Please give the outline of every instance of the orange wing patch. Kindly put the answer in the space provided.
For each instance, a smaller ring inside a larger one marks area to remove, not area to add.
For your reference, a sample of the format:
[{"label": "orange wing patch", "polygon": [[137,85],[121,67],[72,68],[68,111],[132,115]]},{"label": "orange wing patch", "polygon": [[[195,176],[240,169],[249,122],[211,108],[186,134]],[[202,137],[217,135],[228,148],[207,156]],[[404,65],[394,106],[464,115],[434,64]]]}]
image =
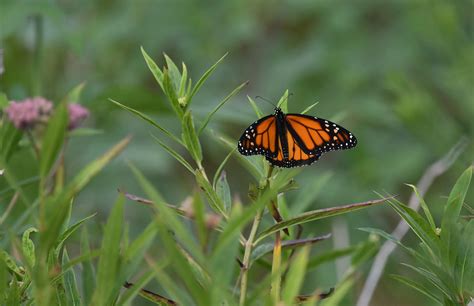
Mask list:
[{"label": "orange wing patch", "polygon": [[241,154],[246,155],[254,155],[259,154],[273,157],[277,155],[276,148],[276,120],[275,116],[271,115],[262,118],[251,125],[245,130],[240,139],[238,143],[238,149]]}]

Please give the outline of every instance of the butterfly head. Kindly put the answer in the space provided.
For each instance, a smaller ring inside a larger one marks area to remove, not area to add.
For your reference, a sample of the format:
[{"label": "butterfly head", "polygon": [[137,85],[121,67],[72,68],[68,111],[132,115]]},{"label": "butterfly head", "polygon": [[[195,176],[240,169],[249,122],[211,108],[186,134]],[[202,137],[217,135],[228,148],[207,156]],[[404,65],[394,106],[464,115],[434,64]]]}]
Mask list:
[{"label": "butterfly head", "polygon": [[275,116],[279,118],[283,118],[284,116],[284,114],[280,107],[275,107],[274,114]]}]

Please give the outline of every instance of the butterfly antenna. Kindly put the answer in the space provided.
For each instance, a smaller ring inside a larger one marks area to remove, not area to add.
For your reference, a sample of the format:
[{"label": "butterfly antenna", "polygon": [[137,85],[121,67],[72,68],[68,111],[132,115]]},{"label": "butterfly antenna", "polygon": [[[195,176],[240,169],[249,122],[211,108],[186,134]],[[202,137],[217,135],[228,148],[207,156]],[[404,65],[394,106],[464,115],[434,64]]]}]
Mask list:
[{"label": "butterfly antenna", "polygon": [[261,96],[255,96],[256,100],[258,98],[264,101],[269,103],[275,107],[276,109],[277,107],[273,102],[268,99],[265,98]]}]

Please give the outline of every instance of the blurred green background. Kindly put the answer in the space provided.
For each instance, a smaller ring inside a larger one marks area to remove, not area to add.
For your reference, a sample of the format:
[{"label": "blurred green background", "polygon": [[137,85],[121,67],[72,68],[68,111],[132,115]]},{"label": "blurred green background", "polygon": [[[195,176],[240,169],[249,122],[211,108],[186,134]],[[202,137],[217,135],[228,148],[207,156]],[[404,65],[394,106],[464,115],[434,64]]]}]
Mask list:
[{"label": "blurred green background", "polygon": [[[177,63],[186,62],[193,80],[225,53],[229,54],[193,101],[194,114],[200,119],[241,82],[249,80],[249,85],[214,117],[211,127],[237,140],[244,129],[256,118],[245,96],[261,95],[275,101],[288,89],[293,93],[289,103],[290,112],[299,112],[314,102],[320,102],[310,113],[321,117],[336,120],[355,134],[360,142],[355,150],[327,154],[313,166],[304,168],[297,180],[302,189],[288,193],[288,205],[297,211],[367,200],[376,197],[375,192],[397,194],[402,201],[407,200],[411,190],[403,183],[415,183],[429,165],[446,153],[463,136],[473,140],[474,96],[474,6],[472,1],[297,1],[155,1],[147,0],[125,1],[26,1],[0,0],[0,38],[4,56],[5,73],[0,78],[0,88],[12,101],[39,94],[57,103],[72,88],[82,82],[87,82],[81,101],[93,113],[85,125],[104,131],[99,135],[75,138],[70,141],[66,158],[69,174],[73,173],[127,134],[135,137],[125,153],[95,179],[76,201],[72,218],[77,219],[97,211],[98,215],[89,225],[91,231],[99,231],[119,188],[141,194],[126,164],[126,159],[140,168],[171,203],[178,204],[196,189],[193,178],[150,137],[150,128],[107,100],[111,98],[146,113],[173,131],[179,131],[179,124],[142,58],[139,47],[143,47],[162,66],[164,51]],[[401,252],[396,252],[391,259],[372,305],[420,305],[424,300],[422,296],[389,278],[388,274],[408,272],[398,262],[410,260]],[[359,227],[375,227],[391,231],[399,220],[396,214],[386,205],[339,218],[335,226],[348,229],[350,244],[366,238],[366,233],[354,230]],[[442,213],[444,199],[458,175],[471,163],[474,150],[471,142],[453,168],[437,180],[425,199],[438,213]],[[251,178],[234,158],[225,168],[234,195],[247,202],[247,191]],[[228,152],[210,133],[202,137],[206,169],[215,170]],[[138,233],[149,216],[148,208],[129,203],[127,213],[131,233]],[[305,280],[324,288],[332,286],[337,278],[334,265],[326,265]],[[36,171],[34,161],[26,165],[21,152],[11,160],[23,178],[31,177]],[[335,225],[326,220],[305,228],[305,233],[324,234]],[[260,103],[261,108],[270,113],[274,110],[268,103]],[[331,241],[314,248],[333,248]]]}]

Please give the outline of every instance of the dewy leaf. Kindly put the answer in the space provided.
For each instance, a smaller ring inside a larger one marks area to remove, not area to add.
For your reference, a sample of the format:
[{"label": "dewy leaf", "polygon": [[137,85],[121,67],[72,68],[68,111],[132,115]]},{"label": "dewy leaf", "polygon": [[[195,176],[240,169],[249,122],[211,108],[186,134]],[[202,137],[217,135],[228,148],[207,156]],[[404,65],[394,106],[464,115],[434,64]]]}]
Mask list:
[{"label": "dewy leaf", "polygon": [[61,103],[56,109],[52,117],[49,119],[43,139],[41,147],[39,164],[40,176],[44,179],[48,174],[54,163],[57,159],[62,147],[66,134],[68,122],[68,117],[67,108],[65,103]]},{"label": "dewy leaf", "polygon": [[222,201],[224,205],[224,208],[227,213],[230,212],[231,204],[231,194],[229,185],[226,178],[226,173],[224,170],[216,183],[215,189],[216,187],[216,192],[218,196]]},{"label": "dewy leaf", "polygon": [[163,81],[163,73],[159,68],[155,62],[153,60],[145,51],[143,47],[141,47],[141,51],[144,58],[148,67],[152,73],[158,83],[163,90],[164,90]]},{"label": "dewy leaf", "polygon": [[227,56],[227,53],[223,56],[213,65],[204,73],[195,85],[192,90],[190,94],[187,98],[187,102],[186,105],[188,106],[192,100],[192,99],[197,92],[207,79],[217,67],[222,60]]},{"label": "dewy leaf", "polygon": [[33,242],[30,238],[30,234],[34,232],[38,232],[37,228],[31,227],[24,232],[22,238],[22,244],[23,254],[25,257],[30,267],[34,267],[36,255],[35,254],[35,246]]},{"label": "dewy leaf", "polygon": [[267,236],[272,234],[278,231],[288,227],[313,221],[325,218],[358,210],[363,208],[382,203],[394,197],[388,197],[381,199],[358,203],[335,207],[327,208],[311,211],[306,212],[295,217],[285,220],[274,225],[260,233],[255,243],[257,243]]},{"label": "dewy leaf", "polygon": [[190,111],[187,111],[184,115],[182,123],[182,130],[183,134],[182,137],[185,144],[188,150],[198,165],[202,162],[202,151],[200,143],[195,128],[192,115]]}]

